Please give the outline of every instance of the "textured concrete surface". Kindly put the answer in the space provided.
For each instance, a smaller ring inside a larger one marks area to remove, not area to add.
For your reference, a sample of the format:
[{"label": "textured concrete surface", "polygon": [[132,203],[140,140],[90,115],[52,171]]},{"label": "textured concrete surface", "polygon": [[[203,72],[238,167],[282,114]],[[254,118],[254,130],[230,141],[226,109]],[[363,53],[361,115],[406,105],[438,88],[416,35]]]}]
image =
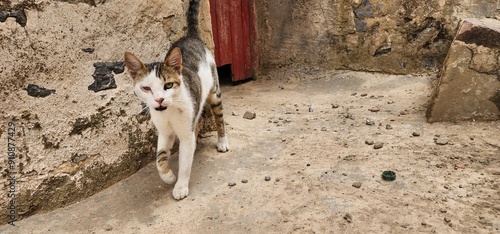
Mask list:
[{"label": "textured concrete surface", "polygon": [[[52,212],[34,215],[16,223],[16,228],[9,225],[0,226],[0,233],[187,233],[498,233],[500,229],[500,140],[498,136],[500,125],[494,122],[438,123],[426,123],[425,107],[430,98],[432,76],[401,76],[343,71],[303,70],[279,70],[260,80],[236,86],[225,86],[222,91],[225,98],[227,129],[231,150],[226,153],[218,153],[215,146],[217,134],[211,133],[200,139],[194,160],[189,197],[177,202],[171,195],[173,186],[164,184],[158,175],[153,162],[137,173],[88,199]],[[395,181],[384,181],[381,176],[386,169],[396,172]],[[247,110],[256,113],[256,118],[250,120],[242,117]],[[176,153],[171,161],[177,165]],[[374,147],[382,143],[382,149]]]}]

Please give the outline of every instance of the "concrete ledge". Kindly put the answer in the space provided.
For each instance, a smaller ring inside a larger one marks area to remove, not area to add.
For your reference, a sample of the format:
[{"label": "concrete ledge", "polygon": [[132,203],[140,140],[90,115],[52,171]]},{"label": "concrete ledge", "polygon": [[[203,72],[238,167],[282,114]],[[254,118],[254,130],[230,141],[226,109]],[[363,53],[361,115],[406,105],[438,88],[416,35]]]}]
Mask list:
[{"label": "concrete ledge", "polygon": [[478,120],[483,121],[500,119],[500,40],[500,21],[492,19],[465,19],[462,23],[455,39],[452,44],[450,49],[430,106],[427,113],[428,122],[447,121],[451,121]]}]

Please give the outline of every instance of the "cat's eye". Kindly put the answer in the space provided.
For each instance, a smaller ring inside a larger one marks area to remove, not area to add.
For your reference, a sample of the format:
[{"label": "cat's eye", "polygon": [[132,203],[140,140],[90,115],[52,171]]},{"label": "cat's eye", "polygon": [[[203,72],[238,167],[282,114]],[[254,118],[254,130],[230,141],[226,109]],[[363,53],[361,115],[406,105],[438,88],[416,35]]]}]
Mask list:
[{"label": "cat's eye", "polygon": [[141,89],[146,92],[152,91],[151,90],[151,88],[146,86],[141,86]]},{"label": "cat's eye", "polygon": [[174,83],[173,82],[169,82],[164,85],[164,90],[171,89],[173,87]]}]

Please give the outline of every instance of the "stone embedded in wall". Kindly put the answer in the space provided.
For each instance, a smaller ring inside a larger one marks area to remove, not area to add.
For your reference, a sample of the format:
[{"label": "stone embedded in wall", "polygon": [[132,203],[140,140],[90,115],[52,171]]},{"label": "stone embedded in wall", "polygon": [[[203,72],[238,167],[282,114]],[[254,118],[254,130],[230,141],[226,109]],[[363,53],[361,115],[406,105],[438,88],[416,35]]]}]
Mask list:
[{"label": "stone embedded in wall", "polygon": [[27,23],[27,17],[24,11],[25,10],[13,10],[11,11],[0,11],[0,22],[4,22],[10,17],[15,18],[16,22],[23,27],[25,27]]},{"label": "stone embedded in wall", "polygon": [[500,81],[498,77],[500,73],[500,44],[497,39],[500,38],[500,21],[492,19],[465,19],[461,25],[455,40],[452,44],[433,99],[427,113],[428,122],[447,121],[476,120],[500,120]]},{"label": "stone embedded in wall", "polygon": [[355,16],[354,21],[357,33],[358,32],[366,32],[368,25],[364,19],[367,18],[374,16],[375,10],[369,0],[364,0],[358,7],[353,10]]},{"label": "stone embedded in wall", "polygon": [[91,85],[88,86],[88,90],[92,90],[92,91],[96,92],[108,89],[113,89],[117,87],[115,81],[114,77],[112,73],[119,74],[124,72],[124,68],[125,66],[123,62],[98,62],[94,64],[95,70],[93,75],[94,81]]},{"label": "stone embedded in wall", "polygon": [[53,89],[47,89],[33,84],[29,84],[26,89],[27,92],[29,96],[36,97],[46,97],[57,92]]},{"label": "stone embedded in wall", "polygon": [[356,16],[356,18],[360,19],[364,19],[373,16],[375,12],[375,10],[369,0],[364,0],[362,4],[354,10],[354,12]]},{"label": "stone embedded in wall", "polygon": [[500,89],[497,89],[495,93],[489,100],[493,102],[497,107],[500,111]]}]

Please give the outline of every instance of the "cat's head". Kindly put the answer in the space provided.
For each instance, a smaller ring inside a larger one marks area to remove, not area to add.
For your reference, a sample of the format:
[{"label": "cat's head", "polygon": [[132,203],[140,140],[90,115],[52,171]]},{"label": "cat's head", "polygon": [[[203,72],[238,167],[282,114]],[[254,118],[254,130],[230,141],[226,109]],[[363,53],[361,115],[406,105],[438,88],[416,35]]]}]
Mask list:
[{"label": "cat's head", "polygon": [[182,55],[179,48],[174,48],[166,57],[163,63],[144,64],[141,60],[131,53],[127,52],[125,54],[125,64],[134,82],[134,93],[149,106],[150,110],[162,111],[167,109],[171,105],[175,105],[175,101],[178,96],[178,91],[180,87],[182,79]]}]

